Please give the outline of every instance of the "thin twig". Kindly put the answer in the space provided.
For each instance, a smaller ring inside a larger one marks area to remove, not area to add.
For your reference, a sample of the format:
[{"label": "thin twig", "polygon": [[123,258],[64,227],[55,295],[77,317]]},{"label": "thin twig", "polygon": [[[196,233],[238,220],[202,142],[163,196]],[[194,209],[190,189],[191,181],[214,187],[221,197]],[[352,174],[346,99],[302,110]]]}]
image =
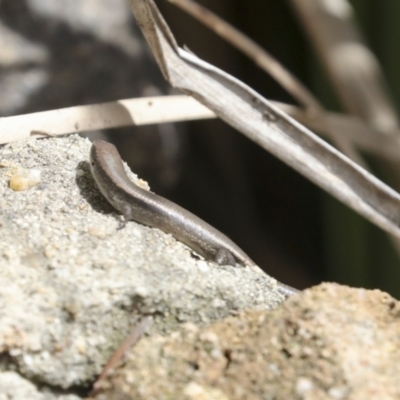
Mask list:
[{"label": "thin twig", "polygon": [[211,111],[190,97],[181,95],[179,96],[164,96],[119,100],[114,102],[72,107],[23,115],[0,118],[0,144],[26,139],[31,136],[40,137],[61,135],[70,133],[126,126],[171,122],[215,117]]},{"label": "thin twig", "polygon": [[167,0],[171,3],[177,6],[188,13],[219,35],[254,61],[258,66],[269,74],[297,100],[311,114],[318,112],[322,107],[319,102],[311,92],[292,74],[277,60],[257,43],[218,16],[196,2],[189,0]]},{"label": "thin twig", "polygon": [[[321,116],[324,112],[324,108],[315,96],[292,74],[277,60],[264,49],[246,35],[241,32],[218,16],[210,11],[206,8],[191,0],[168,0],[194,17],[223,38],[237,48],[251,59],[261,68],[269,74],[299,102],[306,110],[310,116]],[[368,168],[362,158],[352,144],[346,137],[343,136],[334,138],[335,145],[345,154],[364,168]]]},{"label": "thin twig", "polygon": [[327,72],[342,103],[349,112],[358,116],[368,122],[375,128],[389,134],[394,129],[398,129],[399,123],[395,108],[387,93],[382,71],[377,59],[365,44],[354,20],[352,7],[347,0],[336,1],[314,0],[310,1],[298,0],[290,0],[299,16]]},{"label": "thin twig", "polygon": [[[113,102],[74,107],[9,117],[0,118],[0,143],[12,142],[32,136],[37,137],[52,137],[76,132],[76,125],[81,133],[87,130],[115,128],[125,126],[162,123],[165,119],[165,110],[158,112],[163,104],[169,109],[174,108],[173,114],[167,117],[170,122],[199,119],[216,118],[216,114],[191,97],[184,95],[178,96],[167,96],[120,100]],[[277,107],[308,127],[335,141],[345,138],[354,145],[367,152],[398,162],[400,158],[400,135],[381,135],[375,130],[359,119],[345,114],[326,112],[316,115],[311,115],[299,107],[279,102],[270,102]],[[123,103],[126,112],[112,112],[122,106]],[[95,115],[102,114],[103,118],[95,119]],[[149,106],[150,103],[157,104],[157,107]],[[38,126],[42,129],[32,129]],[[127,119],[127,112],[131,116]]]},{"label": "thin twig", "polygon": [[215,112],[219,117],[265,149],[272,153],[322,188],[378,226],[400,238],[400,194],[396,192],[322,140],[274,106],[264,98],[242,82],[192,54],[178,47],[175,39],[153,0],[129,0],[131,8],[144,35],[147,40],[164,76],[172,86],[193,96]]},{"label": "thin twig", "polygon": [[[386,89],[384,76],[378,60],[366,45],[353,17],[353,10],[351,5],[347,0],[335,1],[313,0],[314,1],[290,0],[299,16],[326,70],[336,92],[344,107],[352,114],[360,117],[384,136],[399,136],[399,119],[394,106]],[[398,191],[400,188],[400,177],[398,161],[394,163],[389,159],[379,161],[380,168],[388,175],[391,183]],[[400,242],[398,238],[390,237],[398,254],[400,256]]]},{"label": "thin twig", "polygon": [[394,131],[399,134],[390,135],[383,135],[378,131],[357,117],[345,114],[330,112],[325,112],[316,116],[310,116],[298,107],[278,102],[271,102],[276,106],[298,121],[310,128],[335,142],[342,139],[346,139],[350,143],[360,149],[384,159],[396,162],[400,161],[400,131]]},{"label": "thin twig", "polygon": [[118,348],[112,355],[104,368],[102,372],[94,384],[92,390],[89,395],[89,397],[94,397],[98,392],[103,382],[107,377],[119,364],[124,356],[131,347],[135,345],[145,332],[149,329],[153,322],[153,318],[150,316],[148,316],[143,318],[139,324],[135,327]]}]

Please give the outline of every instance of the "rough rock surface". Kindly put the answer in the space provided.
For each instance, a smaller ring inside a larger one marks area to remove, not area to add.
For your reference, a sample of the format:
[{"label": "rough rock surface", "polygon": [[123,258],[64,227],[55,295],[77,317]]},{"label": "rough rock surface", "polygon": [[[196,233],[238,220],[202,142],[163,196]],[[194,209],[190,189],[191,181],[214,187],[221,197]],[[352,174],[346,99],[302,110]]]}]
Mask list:
[{"label": "rough rock surface", "polygon": [[[184,321],[205,324],[245,309],[268,309],[277,305],[283,298],[275,291],[276,283],[258,268],[223,267],[195,258],[187,247],[163,232],[131,222],[123,230],[117,230],[120,217],[99,193],[89,170],[88,157],[90,142],[77,136],[12,143],[0,148],[0,302],[0,352],[3,356],[0,371],[12,370],[40,385],[65,389],[75,386],[91,384],[113,351],[135,323],[141,314],[150,313],[158,315],[154,330],[160,332],[168,332]],[[21,168],[40,171],[41,182],[29,190],[16,192],[9,187],[9,179]]]},{"label": "rough rock surface", "polygon": [[202,328],[189,323],[169,336],[163,337],[158,335],[143,339],[129,354],[126,365],[117,371],[104,384],[105,391],[97,396],[97,400],[114,399],[159,400],[164,399],[185,400],[272,399],[276,400],[303,399],[339,400],[400,399],[400,303],[384,292],[350,288],[334,284],[324,284],[291,298],[280,307],[272,311],[249,311]]}]

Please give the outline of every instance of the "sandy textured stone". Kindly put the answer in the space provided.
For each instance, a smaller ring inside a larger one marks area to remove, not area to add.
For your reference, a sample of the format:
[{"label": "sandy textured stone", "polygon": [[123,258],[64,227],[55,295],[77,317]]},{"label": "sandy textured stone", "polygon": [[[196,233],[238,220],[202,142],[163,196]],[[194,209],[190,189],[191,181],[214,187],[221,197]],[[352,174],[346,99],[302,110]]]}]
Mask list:
[{"label": "sandy textured stone", "polygon": [[0,400],[47,400],[78,400],[82,398],[73,394],[55,394],[51,389],[38,390],[37,386],[28,380],[22,377],[18,373],[11,371],[0,372]]},{"label": "sandy textured stone", "polygon": [[[95,185],[89,169],[88,160],[90,142],[77,136],[53,138],[16,143],[0,148],[0,203],[0,352],[8,356],[6,370],[13,369],[23,376],[44,384],[62,388],[91,383],[111,354],[141,314],[149,313],[157,315],[154,331],[169,332],[182,322],[189,321],[202,325],[245,309],[266,309],[276,306],[283,298],[275,292],[275,282],[258,268],[223,267],[195,258],[187,247],[163,232],[131,222],[123,230],[116,230],[121,217],[103,198]],[[19,193],[9,188],[9,178],[13,170],[18,167],[41,170],[41,184]]]},{"label": "sandy textured stone", "polygon": [[350,288],[334,284],[325,284],[309,290],[288,300],[280,307],[271,311],[248,311],[201,328],[188,323],[177,332],[165,337],[157,335],[144,339],[130,352],[127,363],[103,384],[103,392],[97,395],[96,400],[120,399],[155,400],[245,399],[250,400],[273,399],[277,400],[298,399],[333,400],[400,399],[400,303],[384,292]]}]

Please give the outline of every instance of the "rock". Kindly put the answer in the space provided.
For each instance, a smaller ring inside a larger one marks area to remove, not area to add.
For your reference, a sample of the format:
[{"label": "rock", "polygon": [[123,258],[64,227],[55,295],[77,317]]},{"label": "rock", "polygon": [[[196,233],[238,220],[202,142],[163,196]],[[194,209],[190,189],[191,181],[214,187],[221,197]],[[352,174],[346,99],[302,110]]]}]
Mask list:
[{"label": "rock", "polygon": [[130,352],[126,364],[115,372],[103,385],[103,392],[97,395],[96,400],[120,399],[151,400],[157,399],[192,400],[213,399],[226,400],[247,399],[251,400],[272,399],[280,400],[295,399],[344,399],[353,400],[376,399],[400,399],[400,393],[400,303],[384,292],[350,288],[334,284],[323,284],[291,298],[275,310],[246,311],[236,316],[201,327],[188,323],[169,336],[156,335],[143,339]]},{"label": "rock", "polygon": [[[95,185],[89,170],[88,157],[90,142],[77,136],[12,143],[0,148],[0,163],[3,167],[0,179],[0,335],[0,351],[7,361],[4,370],[13,371],[37,384],[64,389],[90,385],[115,349],[143,314],[155,314],[156,322],[152,332],[171,332],[183,322],[203,325],[246,309],[269,309],[279,304],[283,299],[275,290],[275,281],[257,268],[244,268],[216,265],[194,257],[187,247],[161,231],[130,222],[121,230],[116,230],[121,217],[104,199]],[[16,192],[9,187],[9,172],[18,167],[41,170],[41,184],[26,191]]]}]

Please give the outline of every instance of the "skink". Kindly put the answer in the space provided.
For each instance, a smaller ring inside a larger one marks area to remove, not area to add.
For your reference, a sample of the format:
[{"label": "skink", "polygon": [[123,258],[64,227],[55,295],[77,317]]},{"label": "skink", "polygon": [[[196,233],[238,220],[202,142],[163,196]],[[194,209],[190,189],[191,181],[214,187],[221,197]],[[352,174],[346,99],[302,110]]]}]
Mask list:
[{"label": "skink", "polygon": [[[90,150],[90,163],[92,174],[97,185],[103,195],[113,207],[123,214],[125,223],[132,220],[148,226],[154,227],[171,234],[177,239],[185,244],[207,260],[211,260],[221,265],[231,265],[256,266],[255,262],[231,240],[219,231],[198,217],[176,204],[162,197],[141,188],[130,180],[125,172],[121,158],[115,146],[102,140],[95,140]],[[286,297],[299,292],[298,290],[282,283],[278,282],[278,291]]]}]

